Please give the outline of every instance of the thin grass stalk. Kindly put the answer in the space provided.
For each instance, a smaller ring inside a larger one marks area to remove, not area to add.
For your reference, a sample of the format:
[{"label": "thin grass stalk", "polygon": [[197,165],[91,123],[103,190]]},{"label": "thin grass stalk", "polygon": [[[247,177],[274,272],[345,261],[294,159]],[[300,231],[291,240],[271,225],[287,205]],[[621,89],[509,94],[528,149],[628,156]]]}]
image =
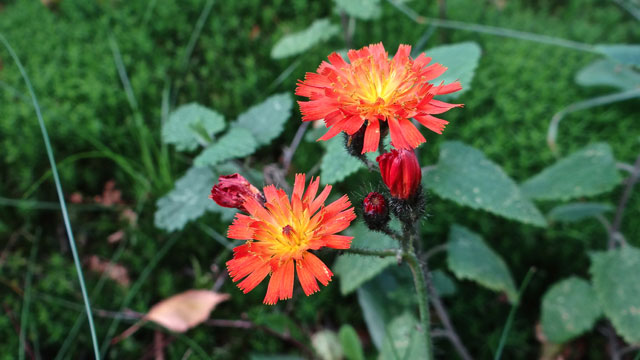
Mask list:
[{"label": "thin grass stalk", "polygon": [[26,331],[28,323],[30,302],[31,302],[31,292],[33,273],[33,269],[37,254],[38,246],[37,240],[32,246],[25,283],[25,290],[21,314],[21,319],[19,339],[19,359],[24,360],[25,356],[26,340]]},{"label": "thin grass stalk", "polygon": [[527,287],[532,277],[535,272],[535,270],[532,266],[527,273],[523,281],[519,290],[517,298],[510,311],[504,328],[500,338],[499,344],[497,350],[495,354],[494,360],[498,360],[501,359],[502,353],[515,316],[515,313],[521,301],[523,294]]},{"label": "thin grass stalk", "polygon": [[32,100],[41,130],[49,162],[52,169],[56,190],[60,204],[62,214],[68,240],[72,254],[87,314],[95,358],[97,360],[101,359],[98,347],[96,333],[91,308],[90,301],[87,293],[80,261],[76,247],[72,229],[61,184],[58,173],[52,147],[50,141],[37,99],[28,76],[21,62],[11,46],[4,36],[0,33],[0,40],[7,49],[17,66],[25,82]]}]

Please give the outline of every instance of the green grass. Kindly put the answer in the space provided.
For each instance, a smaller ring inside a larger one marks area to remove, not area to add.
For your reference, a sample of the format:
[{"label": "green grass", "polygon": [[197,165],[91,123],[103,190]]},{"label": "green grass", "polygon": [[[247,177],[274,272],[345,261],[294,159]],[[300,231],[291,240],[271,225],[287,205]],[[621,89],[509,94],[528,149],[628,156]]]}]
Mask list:
[{"label": "green grass", "polygon": [[[92,2],[64,0],[55,12],[34,1],[8,2],[0,11],[0,29],[21,56],[46,119],[63,186],[68,193],[79,191],[89,198],[100,193],[106,181],[114,179],[128,205],[140,215],[134,227],[119,218],[119,210],[81,212],[81,207],[69,207],[81,258],[93,254],[112,259],[118,248],[106,242],[107,235],[124,228],[129,243],[117,262],[126,265],[135,286],[126,289],[91,272],[85,277],[89,294],[100,288],[100,296],[92,297],[94,308],[117,310],[120,305],[142,313],[159,300],[197,285],[213,286],[211,279],[196,279],[192,271],[194,260],[202,270],[214,265],[224,270],[224,246],[202,232],[201,226],[189,226],[174,239],[153,227],[154,204],[190,164],[191,157],[176,153],[160,144],[160,126],[170,108],[195,100],[232,118],[274,92],[293,91],[296,79],[315,69],[330,51],[345,47],[339,36],[294,59],[270,60],[270,49],[283,34],[301,29],[317,18],[326,17],[340,23],[329,2],[284,1],[215,1],[195,41],[191,41],[208,2],[204,0],[140,2]],[[583,88],[574,83],[574,74],[598,56],[583,51],[469,31],[439,28],[426,41],[426,49],[445,42],[478,41],[483,53],[471,90],[458,99],[466,105],[445,115],[451,122],[443,136],[429,134],[420,155],[423,163],[436,163],[440,141],[458,139],[478,148],[520,183],[556,159],[546,145],[546,132],[551,116],[570,104],[616,91],[608,88]],[[534,359],[540,350],[534,334],[542,294],[550,284],[569,275],[587,276],[589,250],[605,248],[606,235],[597,222],[587,222],[536,229],[456,205],[433,196],[429,200],[429,220],[422,229],[429,246],[444,242],[450,223],[458,222],[482,234],[488,243],[503,256],[517,279],[522,279],[532,265],[538,269],[517,312],[504,349],[504,359]],[[29,322],[26,340],[37,341],[44,358],[55,357],[83,310],[68,247],[61,240],[60,217],[53,211],[22,205],[0,207],[0,237],[8,239],[17,228],[34,235],[40,227],[38,261],[34,266]],[[507,1],[501,9],[493,1],[447,0],[447,14],[450,19],[529,32],[587,44],[636,42],[640,35],[638,23],[614,3],[593,0],[549,1]],[[29,94],[7,53],[0,50],[0,168],[1,197],[49,203],[56,197]],[[337,329],[344,322],[365,330],[355,296],[341,297],[335,283],[312,297],[297,297],[272,309],[260,305],[264,286],[244,296],[228,280],[221,289],[234,297],[213,313],[215,318],[238,319],[243,314],[257,321],[274,311],[287,315],[308,333],[325,326]],[[561,122],[558,143],[564,155],[595,141],[608,141],[619,161],[632,162],[638,154],[637,99],[571,113]],[[458,296],[447,301],[453,319],[470,351],[480,359],[493,357],[502,329],[494,319],[503,319],[510,309],[496,294],[462,281]],[[287,353],[291,346],[266,334],[201,326],[167,347],[167,358],[181,358],[192,341],[217,360],[243,357],[248,349],[256,353]],[[417,24],[385,1],[381,20],[358,23],[353,41],[356,48],[382,40],[391,53],[399,43],[416,44],[429,26]],[[19,315],[24,299],[5,284],[22,289],[30,251],[26,242],[18,243],[0,270],[1,301]],[[137,358],[144,354],[153,337],[152,331],[143,330],[107,351],[106,358]],[[295,111],[284,135],[260,153],[257,163],[265,164],[276,161],[298,127],[299,114]],[[7,317],[0,317],[0,359],[16,357],[20,341]],[[319,145],[304,142],[296,155],[291,172],[309,170],[318,158]],[[630,220],[640,212],[640,196],[635,193],[622,228],[630,242],[639,245],[640,223]],[[65,358],[90,357],[91,339],[83,324]],[[124,330],[127,324],[113,325],[112,318],[95,319],[100,341]],[[407,5],[423,16],[437,17],[436,2],[406,1]],[[593,359],[602,355],[602,337],[596,331],[586,336]],[[200,221],[222,235],[227,225],[210,213]],[[354,175],[336,189],[351,192],[361,191]],[[47,302],[36,294],[45,294],[79,305],[72,310],[58,302]],[[149,262],[172,240],[171,255]],[[598,199],[614,203],[621,193],[617,190]],[[436,351],[450,351],[446,342],[436,341]],[[443,257],[435,257],[432,268],[444,267]]]}]

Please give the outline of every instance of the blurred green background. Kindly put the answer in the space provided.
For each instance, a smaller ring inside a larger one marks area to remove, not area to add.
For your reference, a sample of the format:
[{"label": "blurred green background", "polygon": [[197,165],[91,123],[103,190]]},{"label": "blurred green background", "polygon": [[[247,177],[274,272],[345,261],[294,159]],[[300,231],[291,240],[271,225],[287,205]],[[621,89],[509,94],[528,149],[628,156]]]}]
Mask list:
[{"label": "blurred green background", "polygon": [[[187,47],[206,1],[99,1],[63,0],[48,7],[37,1],[0,1],[0,31],[11,43],[29,74],[49,131],[68,202],[83,196],[83,204],[70,204],[71,218],[84,266],[89,294],[100,283],[100,274],[88,270],[90,255],[116,260],[127,269],[133,287],[107,280],[92,298],[94,308],[119,311],[124,301],[127,308],[143,313],[157,301],[187,289],[211,287],[231,254],[194,223],[171,235],[153,227],[154,202],[173,187],[173,183],[190,165],[190,158],[160,144],[160,128],[167,110],[194,101],[214,109],[231,119],[275,92],[294,92],[295,81],[316,68],[329,52],[346,47],[339,35],[298,56],[280,60],[270,59],[271,48],[283,35],[304,29],[316,19],[326,17],[338,24],[341,18],[330,1],[274,0],[216,1],[189,56]],[[0,359],[16,359],[20,340],[15,326],[20,320],[27,274],[32,274],[27,343],[45,359],[53,358],[64,345],[67,359],[92,358],[91,344],[84,317],[76,338],[69,341],[69,333],[81,314],[82,300],[59,211],[56,207],[56,195],[34,109],[18,69],[5,49],[0,50],[0,264]],[[456,100],[466,107],[445,114],[450,123],[443,135],[429,134],[421,152],[421,164],[436,163],[441,140],[460,140],[481,150],[519,183],[555,161],[544,139],[551,116],[569,104],[613,91],[605,87],[580,87],[573,81],[576,73],[599,56],[571,49],[466,31],[437,28],[424,47],[475,40],[483,52],[470,90]],[[457,222],[477,231],[505,259],[518,284],[532,265],[538,269],[514,321],[504,359],[537,359],[542,349],[536,335],[541,296],[550,284],[571,275],[588,277],[588,251],[606,248],[606,231],[595,221],[539,229],[473,210],[431,195],[423,235],[427,247],[444,242],[450,224]],[[639,22],[613,1],[589,0],[446,0],[446,17],[452,19],[526,31],[587,43],[637,43],[640,36]],[[262,289],[243,296],[229,280],[221,288],[233,296],[211,314],[216,319],[246,319],[271,324],[298,323],[303,334],[350,323],[361,335],[368,355],[375,357],[355,295],[341,297],[336,281],[311,298],[299,296],[274,308],[261,305]],[[609,142],[618,161],[632,163],[640,149],[637,99],[569,114],[560,125],[559,145],[564,155],[595,141]],[[446,300],[463,341],[478,358],[491,358],[510,307],[499,295],[468,282],[460,282],[457,295]],[[180,358],[195,343],[215,359],[249,358],[250,354],[296,353],[293,345],[260,331],[201,326],[176,339],[165,349],[167,358]],[[392,54],[398,44],[416,44],[430,27],[416,24],[390,4],[383,1],[381,19],[357,22],[353,43],[355,49],[381,40]],[[108,358],[141,358],[152,353],[154,331],[144,329],[108,350]],[[257,168],[276,162],[297,129],[300,117],[297,104],[284,134],[252,159]],[[567,345],[573,358],[602,358],[606,340],[595,330]],[[640,246],[640,194],[632,197],[622,229],[630,243]],[[304,142],[294,157],[293,171],[309,171],[319,159],[320,145]],[[424,16],[438,17],[438,2],[411,0],[402,2]],[[120,53],[130,81],[130,95],[122,86],[113,52]],[[198,221],[223,234],[228,223],[210,213]],[[95,316],[99,341],[103,341],[112,323],[111,317]],[[358,175],[351,176],[337,188],[345,192],[360,192]],[[442,358],[455,358],[447,341],[437,340],[436,353]],[[93,206],[95,195],[105,205],[105,198],[116,196],[116,206]],[[595,199],[615,203],[621,188]],[[167,256],[157,259],[158,250],[175,240]],[[297,60],[299,64],[280,82],[276,78]],[[112,330],[114,336],[126,329],[132,321],[124,321]],[[108,236],[121,231],[124,239],[112,244]],[[121,197],[104,189],[110,180]],[[126,208],[138,215],[136,221],[128,220]],[[440,268],[445,262],[437,257],[431,267]],[[147,266],[154,257],[160,262],[150,270]],[[551,207],[541,203],[543,213]],[[35,245],[38,253],[29,259]]]}]

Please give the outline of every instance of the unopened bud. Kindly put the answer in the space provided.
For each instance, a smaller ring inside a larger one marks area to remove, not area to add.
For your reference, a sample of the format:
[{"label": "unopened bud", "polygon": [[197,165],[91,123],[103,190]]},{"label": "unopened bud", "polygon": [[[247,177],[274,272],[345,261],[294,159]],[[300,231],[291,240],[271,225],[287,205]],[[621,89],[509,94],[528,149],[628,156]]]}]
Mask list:
[{"label": "unopened bud", "polygon": [[363,199],[363,207],[364,219],[368,227],[372,230],[383,230],[387,225],[390,219],[389,212],[388,202],[382,194],[375,192],[371,192]]},{"label": "unopened bud", "polygon": [[214,200],[219,205],[223,207],[236,208],[242,211],[246,211],[243,205],[246,197],[254,197],[259,203],[264,203],[265,199],[261,192],[256,187],[251,184],[242,176],[236,173],[236,174],[220,176],[217,184],[212,187],[210,198]]}]

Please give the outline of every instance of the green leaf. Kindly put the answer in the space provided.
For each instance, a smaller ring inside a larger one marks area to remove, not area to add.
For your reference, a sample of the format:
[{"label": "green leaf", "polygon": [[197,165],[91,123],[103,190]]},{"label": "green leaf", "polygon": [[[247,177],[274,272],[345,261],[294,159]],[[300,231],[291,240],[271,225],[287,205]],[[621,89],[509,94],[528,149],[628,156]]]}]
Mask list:
[{"label": "green leaf", "polygon": [[340,329],[338,335],[343,352],[344,356],[347,360],[365,360],[364,353],[360,339],[357,333],[353,327],[348,324],[343,324]]},{"label": "green leaf", "polygon": [[331,184],[339,182],[364,167],[364,164],[359,160],[348,153],[345,148],[343,137],[339,135],[327,141],[326,146],[326,151],[321,160],[321,173],[320,177],[322,182],[325,184]]},{"label": "green leaf", "polygon": [[343,11],[347,14],[354,17],[359,19],[366,20],[376,19],[380,17],[381,13],[380,0],[334,0],[339,11]]},{"label": "green leaf", "polygon": [[610,58],[627,65],[640,66],[640,45],[636,44],[601,44],[595,46],[596,50],[609,57]]},{"label": "green leaf", "polygon": [[315,352],[319,355],[321,360],[339,360],[343,358],[343,354],[340,342],[335,332],[328,330],[322,330],[317,332],[311,336],[311,341]]},{"label": "green leaf", "polygon": [[283,132],[286,121],[290,118],[293,105],[293,99],[289,93],[281,93],[271,96],[261,103],[253,106],[245,112],[240,115],[234,125],[245,128],[251,131],[259,145],[267,145],[276,138]]},{"label": "green leaf", "polygon": [[157,208],[154,218],[156,227],[172,232],[183,228],[188,222],[196,219],[203,215],[206,211],[212,211],[218,206],[208,197],[212,186],[216,180],[214,173],[208,168],[203,168],[191,167],[183,177],[176,181],[175,188],[166,195],[157,201]]},{"label": "green leaf", "polygon": [[609,86],[625,90],[631,90],[640,87],[640,72],[635,71],[629,67],[610,59],[596,60],[579,71],[576,75],[575,81],[580,85],[585,86]]},{"label": "green leaf", "polygon": [[596,293],[605,314],[611,321],[618,333],[629,343],[640,343],[640,283],[639,279],[640,269],[640,249],[628,245],[618,249],[604,252],[597,252],[591,255],[591,265],[590,272],[592,276],[593,287]]},{"label": "green leaf", "polygon": [[600,215],[613,210],[613,206],[609,204],[603,203],[581,202],[566,204],[554,207],[547,215],[550,220],[564,222],[575,222]]},{"label": "green leaf", "polygon": [[[380,273],[388,266],[397,262],[396,257],[384,257],[384,258],[351,254],[343,254],[338,257],[333,267],[335,273],[340,279],[340,290],[343,295],[347,295]],[[370,231],[362,222],[358,222],[356,225],[351,227],[348,235],[353,236],[352,245],[353,248],[373,249],[382,249],[397,248],[398,246],[396,242],[388,236],[382,233]]]},{"label": "green leaf", "polygon": [[198,167],[208,166],[212,166],[231,159],[244,157],[254,153],[257,148],[257,144],[251,132],[245,128],[237,127],[233,127],[224,135],[215,142],[200,153],[194,160],[194,165]]},{"label": "green leaf", "polygon": [[393,319],[387,328],[387,334],[380,353],[379,358],[383,360],[392,359],[398,360],[409,359],[428,359],[424,333],[417,330],[417,321],[410,313],[405,313]]},{"label": "green leaf", "polygon": [[562,159],[526,181],[521,186],[523,194],[533,199],[542,200],[568,200],[574,198],[586,196],[592,196],[612,190],[620,181],[611,149],[607,143],[596,143],[588,146]]},{"label": "green leaf", "polygon": [[169,115],[169,120],[162,126],[162,140],[166,143],[175,145],[177,150],[182,151],[191,151],[196,149],[202,143],[206,144],[210,142],[213,135],[223,130],[225,126],[224,117],[217,112],[196,103],[191,103],[179,107]]},{"label": "green leaf", "polygon": [[442,270],[439,269],[431,272],[431,281],[437,292],[441,297],[445,297],[453,295],[457,292],[457,287],[453,279],[447,274]]},{"label": "green leaf", "polygon": [[438,98],[447,99],[452,99],[471,89],[471,83],[481,55],[481,50],[479,46],[476,42],[464,42],[455,44],[439,46],[430,49],[425,52],[426,55],[432,58],[432,62],[440,63],[449,69],[444,74],[433,81],[434,83],[439,84],[443,81],[447,84],[457,80],[461,82],[462,86],[462,90],[451,94],[441,96]]},{"label": "green leaf", "polygon": [[481,209],[511,219],[530,224],[541,226],[546,226],[546,221],[542,215],[529,199],[523,196],[515,182],[497,165],[487,158],[479,151],[460,142],[444,142],[441,148],[439,161],[436,168],[425,175],[423,183],[438,195],[462,205],[468,206],[474,209]]},{"label": "green leaf", "polygon": [[552,343],[563,343],[591,329],[596,321],[600,316],[602,312],[594,291],[589,283],[582,279],[575,277],[571,277],[554,284],[545,294],[542,301],[542,309],[541,322],[544,333]]},{"label": "green leaf", "polygon": [[269,354],[251,354],[249,358],[251,360],[303,360],[305,359],[301,357],[296,355],[278,354],[276,355]]},{"label": "green leaf", "polygon": [[338,25],[331,24],[329,19],[317,19],[307,29],[294,33],[286,35],[275,44],[271,51],[271,57],[275,59],[280,59],[299,54],[308,50],[318,43],[326,41],[335,35],[339,33],[340,29]]},{"label": "green leaf", "polygon": [[448,247],[448,256],[447,263],[450,269],[458,279],[467,279],[472,280],[487,288],[497,291],[504,291],[512,303],[517,299],[517,290],[511,275],[506,264],[502,258],[489,247],[485,243],[481,237],[466,228],[459,225],[453,225],[449,234]]}]

